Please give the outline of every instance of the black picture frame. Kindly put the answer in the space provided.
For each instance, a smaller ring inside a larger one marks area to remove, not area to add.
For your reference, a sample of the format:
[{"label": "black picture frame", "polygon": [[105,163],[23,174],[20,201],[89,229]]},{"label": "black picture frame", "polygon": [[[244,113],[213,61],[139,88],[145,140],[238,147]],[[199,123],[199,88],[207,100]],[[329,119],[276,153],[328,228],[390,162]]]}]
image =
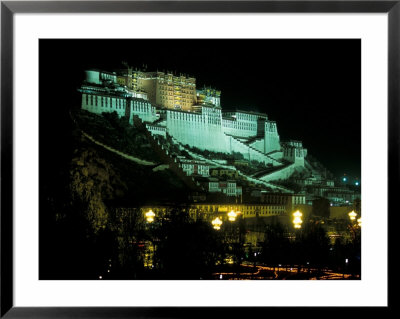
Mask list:
[{"label": "black picture frame", "polygon": [[[114,13],[129,12],[192,13],[241,12],[254,13],[258,12],[279,13],[388,13],[388,84],[388,153],[388,212],[395,213],[394,208],[399,182],[399,133],[400,129],[398,125],[400,94],[400,1],[345,1],[280,1],[275,1],[1,1],[1,201],[1,234],[1,239],[0,317],[9,318],[188,318],[210,316],[226,317],[232,315],[247,316],[258,310],[262,313],[267,310],[263,307],[218,308],[204,307],[130,307],[114,308],[104,307],[32,308],[14,307],[13,300],[13,153],[13,26],[14,13]],[[392,301],[393,297],[389,290],[388,307],[345,307],[288,307],[267,309],[281,316],[321,315],[325,312],[330,315],[358,315],[363,312],[374,315],[379,314],[385,316],[394,310]],[[394,225],[392,215],[388,213],[388,248],[392,250],[391,239]],[[393,282],[388,279],[388,288],[393,287]],[[388,266],[392,259],[388,252]],[[390,277],[390,266],[388,272]]]}]

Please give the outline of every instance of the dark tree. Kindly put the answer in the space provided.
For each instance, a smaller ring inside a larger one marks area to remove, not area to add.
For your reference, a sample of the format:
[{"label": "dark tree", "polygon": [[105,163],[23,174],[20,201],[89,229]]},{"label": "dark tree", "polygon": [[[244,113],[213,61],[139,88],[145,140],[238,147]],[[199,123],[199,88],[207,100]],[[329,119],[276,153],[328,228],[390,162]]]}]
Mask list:
[{"label": "dark tree", "polygon": [[298,256],[301,256],[298,262],[304,265],[307,265],[307,263],[320,269],[328,265],[329,261],[330,244],[330,240],[321,224],[315,224],[311,223],[305,225],[304,229],[300,229],[302,230],[296,234],[296,248],[298,252]]},{"label": "dark tree", "polygon": [[160,241],[156,253],[156,259],[160,266],[161,275],[163,279],[211,279],[212,274],[215,269],[216,262],[223,259],[224,251],[222,244],[222,238],[219,237],[220,233],[214,230],[209,223],[202,221],[191,221],[184,217],[185,213],[176,210],[169,220],[165,221],[159,231],[160,235]]},{"label": "dark tree", "polygon": [[274,267],[280,264],[287,264],[291,262],[289,258],[292,244],[291,246],[290,240],[287,237],[285,228],[279,223],[275,224],[269,225],[266,228],[265,239],[262,245],[261,258],[265,263]]}]

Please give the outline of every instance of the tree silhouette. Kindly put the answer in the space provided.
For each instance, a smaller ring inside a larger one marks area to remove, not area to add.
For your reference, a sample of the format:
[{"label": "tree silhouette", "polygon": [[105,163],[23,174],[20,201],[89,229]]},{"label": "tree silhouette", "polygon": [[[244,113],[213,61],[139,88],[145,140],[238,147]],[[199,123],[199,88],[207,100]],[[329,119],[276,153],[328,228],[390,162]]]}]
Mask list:
[{"label": "tree silhouette", "polygon": [[330,242],[329,238],[321,224],[313,223],[304,224],[304,228],[296,234],[296,249],[298,252],[298,256],[301,256],[298,261],[300,264],[307,265],[307,263],[316,267],[320,269],[325,266],[327,266],[329,262]]},{"label": "tree silhouette", "polygon": [[290,262],[291,245],[290,241],[287,237],[285,228],[279,223],[274,224],[266,226],[265,239],[263,243],[262,242],[261,260],[267,264],[275,267],[279,264],[285,264]]},{"label": "tree silhouette", "polygon": [[160,273],[163,279],[211,279],[212,273],[214,271],[216,262],[223,259],[224,255],[224,250],[222,244],[222,239],[219,232],[217,232],[211,227],[210,223],[200,220],[196,221],[191,221],[179,210],[174,210],[168,220],[166,220],[158,231],[160,239],[155,255],[155,257],[160,266]]}]

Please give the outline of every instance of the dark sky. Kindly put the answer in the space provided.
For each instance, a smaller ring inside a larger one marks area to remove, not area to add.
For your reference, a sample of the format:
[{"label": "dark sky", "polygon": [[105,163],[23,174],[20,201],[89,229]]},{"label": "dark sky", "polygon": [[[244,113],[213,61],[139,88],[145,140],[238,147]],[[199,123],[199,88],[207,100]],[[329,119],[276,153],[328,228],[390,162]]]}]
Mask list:
[{"label": "dark sky", "polygon": [[[263,40],[236,39],[198,40],[166,40],[40,40],[39,64],[40,90],[40,113],[43,120],[44,109],[55,108],[61,120],[65,114],[65,110],[78,101],[76,91],[83,78],[83,69],[96,68],[111,70],[121,67],[121,62],[125,61],[132,66],[140,67],[145,63],[149,70],[167,70],[190,75],[196,78],[198,87],[206,84],[221,90],[221,102],[223,110],[235,108],[266,113],[270,119],[277,121],[280,138],[302,140],[309,153],[318,159],[334,174],[360,177],[361,167],[361,40],[299,40]],[[50,103],[50,98],[59,100],[58,104]]]}]

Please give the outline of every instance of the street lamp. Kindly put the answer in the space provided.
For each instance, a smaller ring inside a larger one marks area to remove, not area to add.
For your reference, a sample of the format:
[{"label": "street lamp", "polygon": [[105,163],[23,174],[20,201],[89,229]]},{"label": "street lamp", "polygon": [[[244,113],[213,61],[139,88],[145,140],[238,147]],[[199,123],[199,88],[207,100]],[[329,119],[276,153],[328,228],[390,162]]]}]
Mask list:
[{"label": "street lamp", "polygon": [[146,218],[146,219],[148,223],[152,223],[154,220],[155,214],[151,209],[145,214]]},{"label": "street lamp", "polygon": [[297,229],[301,228],[302,221],[303,223],[301,216],[302,218],[302,214],[298,209],[297,211],[293,213],[294,218],[293,221],[294,227]]},{"label": "street lamp", "polygon": [[358,226],[361,227],[361,216],[358,220],[357,218]]},{"label": "street lamp", "polygon": [[227,214],[228,216],[228,220],[232,222],[234,222],[236,220],[237,214],[237,213],[232,210]]},{"label": "street lamp", "polygon": [[357,214],[354,210],[349,213],[348,214],[350,218],[350,220],[354,221],[356,218]]},{"label": "street lamp", "polygon": [[212,219],[212,224],[214,229],[219,230],[222,224],[222,222],[219,218],[218,216],[217,219],[216,217],[213,221]]}]

